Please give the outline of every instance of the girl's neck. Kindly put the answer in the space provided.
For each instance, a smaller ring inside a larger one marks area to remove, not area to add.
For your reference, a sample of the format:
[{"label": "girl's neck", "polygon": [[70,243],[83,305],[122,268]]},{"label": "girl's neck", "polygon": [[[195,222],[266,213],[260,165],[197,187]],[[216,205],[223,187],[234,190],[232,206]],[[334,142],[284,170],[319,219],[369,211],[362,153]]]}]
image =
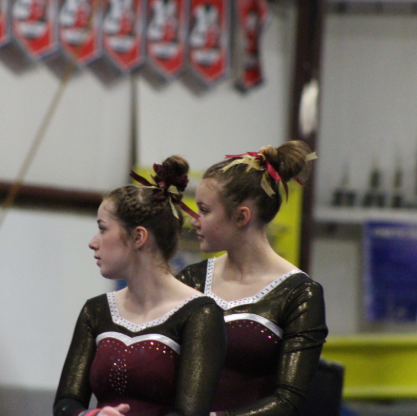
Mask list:
[{"label": "girl's neck", "polygon": [[163,261],[147,256],[144,260],[135,266],[136,273],[129,273],[126,279],[127,283],[127,287],[116,293],[116,300],[120,311],[123,317],[136,323],[147,322],[160,317],[175,307],[191,297],[199,293],[195,290],[184,284],[178,280],[172,275]]},{"label": "girl's neck", "polygon": [[169,295],[172,289],[173,280],[175,279],[168,269],[168,266],[161,262],[155,261],[142,261],[134,267],[134,272],[129,273],[126,278],[127,286],[124,293],[124,296],[127,301],[141,308],[148,309],[164,301]]},{"label": "girl's neck", "polygon": [[283,274],[295,268],[293,265],[281,257],[274,251],[269,242],[265,231],[260,231],[253,233],[247,235],[238,241],[235,246],[229,248],[226,255],[219,259],[219,264],[216,271],[223,279],[240,281],[264,278],[272,273],[275,275]]}]

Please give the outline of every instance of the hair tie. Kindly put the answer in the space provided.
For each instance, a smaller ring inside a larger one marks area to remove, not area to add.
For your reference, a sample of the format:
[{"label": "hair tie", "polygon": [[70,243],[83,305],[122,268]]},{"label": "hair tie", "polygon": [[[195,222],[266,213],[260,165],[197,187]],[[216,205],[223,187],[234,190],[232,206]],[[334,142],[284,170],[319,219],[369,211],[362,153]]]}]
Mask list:
[{"label": "hair tie", "polygon": [[179,175],[167,169],[162,165],[154,163],[153,168],[157,176],[161,177],[161,181],[157,184],[162,188],[167,189],[173,184],[180,192],[184,192],[185,189],[189,181],[187,174]]},{"label": "hair tie", "polygon": [[[133,171],[131,171],[130,176],[136,181],[146,188],[150,188],[155,189],[162,191],[162,194],[156,195],[154,196],[158,199],[163,199],[168,198],[173,214],[177,218],[179,218],[178,214],[172,200],[173,200],[173,196],[182,197],[176,185],[170,184],[170,180],[173,179],[167,175],[164,177],[159,174],[155,168],[155,166],[161,172],[159,165],[166,173],[166,169],[160,165],[154,164],[154,170],[163,180],[158,183],[157,184],[152,174],[151,177],[154,182],[153,184],[147,180],[147,179]],[[196,213],[183,202],[179,200],[179,205],[182,210],[191,216],[195,219],[198,219],[200,216]],[[184,182],[185,184],[183,190],[184,190],[188,181],[187,175],[182,175],[178,177],[181,178],[179,187],[181,187]]]}]

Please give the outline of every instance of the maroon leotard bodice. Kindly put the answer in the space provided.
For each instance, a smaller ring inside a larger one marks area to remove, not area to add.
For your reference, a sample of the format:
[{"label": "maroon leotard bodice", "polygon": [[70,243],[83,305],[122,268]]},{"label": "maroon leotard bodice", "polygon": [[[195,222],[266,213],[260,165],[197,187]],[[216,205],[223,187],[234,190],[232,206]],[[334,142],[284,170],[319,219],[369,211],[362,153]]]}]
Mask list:
[{"label": "maroon leotard bodice", "polygon": [[[213,403],[213,409],[217,411],[231,408],[255,401],[260,397],[265,397],[273,393],[274,382],[278,357],[278,346],[281,340],[282,332],[276,325],[256,314],[242,313],[227,315],[225,318],[228,342],[227,355],[218,388],[218,392]],[[239,395],[235,394],[238,385]]]},{"label": "maroon leotard bodice", "polygon": [[120,402],[120,398],[123,397],[123,401],[129,404],[133,414],[155,416],[167,413],[172,407],[174,403],[177,372],[179,362],[180,346],[168,337],[158,334],[141,335],[132,337],[116,332],[107,332],[97,336],[97,351],[90,372],[90,386],[98,401],[98,408],[107,405],[117,406]]}]

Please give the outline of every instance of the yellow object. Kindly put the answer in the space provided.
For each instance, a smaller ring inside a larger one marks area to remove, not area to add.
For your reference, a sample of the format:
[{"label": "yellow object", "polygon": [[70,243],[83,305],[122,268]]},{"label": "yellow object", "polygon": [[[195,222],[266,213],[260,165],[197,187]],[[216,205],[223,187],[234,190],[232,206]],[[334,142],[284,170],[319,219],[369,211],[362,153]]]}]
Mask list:
[{"label": "yellow object", "polygon": [[286,199],[285,192],[282,191],[282,185],[280,185],[282,200],[282,204],[279,213],[270,224],[268,228],[268,234],[270,238],[271,244],[275,251],[281,256],[299,268],[300,249],[302,202],[303,187],[294,181],[288,182],[289,194],[288,202]]},{"label": "yellow object", "polygon": [[343,394],[343,399],[390,399],[417,399],[417,335],[401,335],[359,334],[361,335],[329,337],[323,349],[323,358],[342,363],[345,368],[345,374]]}]

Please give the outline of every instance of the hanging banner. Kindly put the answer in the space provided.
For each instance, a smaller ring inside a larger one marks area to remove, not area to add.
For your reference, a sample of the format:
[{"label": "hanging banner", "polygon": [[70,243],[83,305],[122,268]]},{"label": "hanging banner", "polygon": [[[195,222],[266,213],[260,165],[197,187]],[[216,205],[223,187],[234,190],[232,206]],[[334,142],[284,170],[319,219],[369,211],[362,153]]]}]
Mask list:
[{"label": "hanging banner", "polygon": [[263,82],[263,76],[261,62],[261,36],[267,21],[268,10],[266,0],[235,0],[237,20],[237,40],[236,44],[238,49],[236,54],[237,58],[237,72],[236,87],[242,91],[246,91],[253,87]]},{"label": "hanging banner", "polygon": [[388,222],[378,221],[368,221],[364,227],[364,275],[366,316],[369,321],[402,321],[417,322],[417,223]]},{"label": "hanging banner", "polygon": [[150,64],[163,79],[169,80],[177,76],[184,67],[185,62],[186,40],[187,30],[186,23],[186,5],[185,0],[148,0],[147,8],[146,47],[147,58]]},{"label": "hanging banner", "polygon": [[0,0],[0,59],[11,69],[16,72],[19,72],[27,68],[33,64],[33,60],[23,47],[22,43],[19,43],[17,38],[13,36],[11,19],[13,4],[14,4],[12,0]]},{"label": "hanging banner", "polygon": [[190,31],[188,42],[188,58],[189,64],[193,72],[205,85],[209,86],[223,78],[228,74],[230,67],[230,34],[231,30],[230,17],[231,0],[191,0],[190,3],[189,23]]},{"label": "hanging banner", "polygon": [[39,59],[56,51],[58,47],[57,17],[58,5],[57,1],[53,0],[16,0],[12,6],[11,22],[13,34],[19,43],[32,58]]},{"label": "hanging banner", "polygon": [[10,38],[10,32],[9,19],[8,19],[10,3],[9,0],[0,0],[0,47],[4,45],[9,42]]},{"label": "hanging banner", "polygon": [[116,65],[120,69],[124,72],[137,68],[144,60],[144,45],[142,33],[143,33],[145,18],[145,0],[105,0],[103,27],[103,48],[104,52]]},{"label": "hanging banner", "polygon": [[59,13],[59,39],[62,46],[66,53],[70,55],[79,65],[85,65],[90,63],[97,59],[101,53],[101,23],[102,11],[101,0],[65,0],[63,5]]}]

